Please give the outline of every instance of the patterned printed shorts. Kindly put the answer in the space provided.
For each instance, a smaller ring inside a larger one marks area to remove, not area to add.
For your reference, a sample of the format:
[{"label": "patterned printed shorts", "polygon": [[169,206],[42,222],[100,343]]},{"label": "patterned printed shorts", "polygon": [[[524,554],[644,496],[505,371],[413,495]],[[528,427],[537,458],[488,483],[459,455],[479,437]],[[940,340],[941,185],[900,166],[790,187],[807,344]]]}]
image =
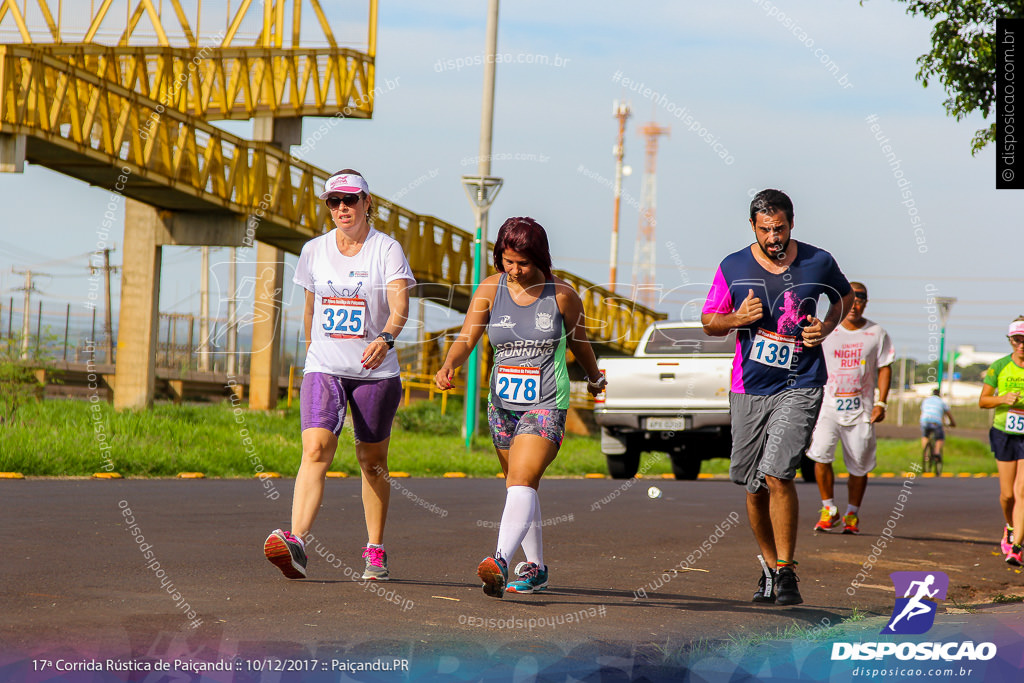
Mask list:
[{"label": "patterned printed shorts", "polygon": [[531,434],[540,436],[549,440],[560,446],[564,437],[567,410],[561,409],[539,409],[527,411],[512,411],[496,407],[489,403],[487,411],[492,440],[496,448],[503,450],[509,450],[515,436],[522,434]]}]

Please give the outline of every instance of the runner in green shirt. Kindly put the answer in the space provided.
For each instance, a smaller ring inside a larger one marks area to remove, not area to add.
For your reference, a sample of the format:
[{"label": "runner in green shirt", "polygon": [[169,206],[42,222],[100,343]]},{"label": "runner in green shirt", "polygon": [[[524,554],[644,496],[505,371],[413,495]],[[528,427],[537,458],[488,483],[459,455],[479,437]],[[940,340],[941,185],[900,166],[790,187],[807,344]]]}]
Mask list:
[{"label": "runner in green shirt", "polygon": [[1018,463],[1024,458],[1024,343],[1024,316],[1020,316],[1009,325],[1008,337],[1013,353],[998,360],[990,366],[985,375],[979,406],[986,409],[994,408],[993,424],[990,430],[990,444],[996,459],[1000,480],[1000,501],[1006,522],[1000,545],[1007,563],[1014,566],[1024,566],[1019,534],[1015,535],[1013,529],[1024,529],[1024,466],[1018,468]]}]

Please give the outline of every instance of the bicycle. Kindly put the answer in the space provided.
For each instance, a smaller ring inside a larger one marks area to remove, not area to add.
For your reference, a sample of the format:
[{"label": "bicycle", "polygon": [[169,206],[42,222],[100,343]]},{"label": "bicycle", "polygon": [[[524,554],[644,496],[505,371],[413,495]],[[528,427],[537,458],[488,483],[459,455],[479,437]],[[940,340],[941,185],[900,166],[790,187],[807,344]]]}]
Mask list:
[{"label": "bicycle", "polygon": [[926,431],[927,437],[927,441],[923,449],[922,458],[922,472],[934,471],[935,476],[940,476],[942,472],[943,461],[941,453],[937,453],[935,432],[932,428]]}]

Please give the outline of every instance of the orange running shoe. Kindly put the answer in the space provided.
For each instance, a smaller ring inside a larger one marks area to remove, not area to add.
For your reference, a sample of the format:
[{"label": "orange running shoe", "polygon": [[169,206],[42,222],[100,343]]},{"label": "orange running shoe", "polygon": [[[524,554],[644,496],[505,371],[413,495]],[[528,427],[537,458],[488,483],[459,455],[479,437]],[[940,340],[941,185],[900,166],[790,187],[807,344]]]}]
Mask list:
[{"label": "orange running shoe", "polygon": [[839,526],[841,519],[836,508],[831,508],[823,507],[821,511],[820,519],[814,527],[814,531],[831,531]]}]

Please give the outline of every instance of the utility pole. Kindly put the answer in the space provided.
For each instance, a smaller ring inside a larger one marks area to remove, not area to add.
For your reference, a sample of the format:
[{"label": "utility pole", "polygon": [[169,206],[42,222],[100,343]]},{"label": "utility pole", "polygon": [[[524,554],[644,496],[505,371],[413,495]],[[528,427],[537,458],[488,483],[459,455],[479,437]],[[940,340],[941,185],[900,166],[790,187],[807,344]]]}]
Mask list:
[{"label": "utility pole", "polygon": [[899,387],[899,393],[897,396],[898,403],[897,416],[897,425],[901,427],[903,423],[904,401],[904,394],[906,387],[906,368],[907,364],[906,351],[905,349],[900,364]]},{"label": "utility pole", "polygon": [[[478,171],[478,176],[463,176],[462,181],[473,207],[476,220],[472,274],[472,288],[474,291],[483,277],[486,266],[483,251],[487,243],[487,213],[501,187],[502,179],[490,177],[496,64],[497,32],[499,0],[489,0],[486,45],[487,58],[484,67],[484,77]],[[479,417],[479,395],[481,368],[479,348],[474,348],[468,360],[466,378],[466,410],[464,430],[465,444],[467,451],[471,448]]]},{"label": "utility pole", "polygon": [[103,250],[103,266],[99,267],[90,265],[91,274],[95,274],[97,270],[104,270],[104,295],[106,308],[104,319],[105,351],[106,355],[105,362],[109,364],[114,363],[114,349],[112,329],[112,309],[111,286],[111,274],[119,271],[119,267],[110,265],[110,254],[113,249],[107,248]]},{"label": "utility pole", "polygon": [[104,330],[106,341],[106,362],[110,364],[114,363],[114,348],[112,326],[111,274],[119,269],[110,265],[110,255],[111,249],[104,249],[105,293],[105,298],[106,306],[105,311]]},{"label": "utility pole", "polygon": [[22,347],[21,360],[27,360],[29,356],[28,347],[29,349],[30,325],[29,313],[30,307],[30,296],[32,289],[32,271],[28,270],[25,274],[24,297],[23,319],[22,340]]},{"label": "utility pole", "polygon": [[618,132],[616,145],[613,149],[613,154],[616,159],[614,193],[614,208],[610,252],[610,262],[609,289],[614,293],[616,289],[617,277],[617,265],[618,243],[622,182],[624,171],[623,163],[624,157],[624,143],[626,122],[631,114],[629,103],[620,103],[617,99],[613,104],[613,114],[618,120]]},{"label": "utility pole", "polygon": [[201,278],[200,287],[201,291],[200,312],[200,326],[199,333],[200,337],[198,370],[207,372],[210,370],[209,317],[209,247],[204,245],[201,249]]},{"label": "utility pole", "polygon": [[[30,319],[31,294],[34,290],[33,279],[33,271],[27,270],[22,272],[16,271],[12,267],[12,273],[16,274],[23,274],[25,278],[24,286],[15,290],[24,292],[21,350],[20,358],[27,361],[29,357],[29,341],[31,336]],[[13,297],[12,299],[11,314],[9,321],[13,318]],[[41,273],[35,273],[36,277]]]},{"label": "utility pole", "polygon": [[230,376],[237,375],[237,338],[236,315],[236,282],[237,248],[233,246],[230,250],[229,273],[228,308],[227,351],[228,355],[226,372]]}]

